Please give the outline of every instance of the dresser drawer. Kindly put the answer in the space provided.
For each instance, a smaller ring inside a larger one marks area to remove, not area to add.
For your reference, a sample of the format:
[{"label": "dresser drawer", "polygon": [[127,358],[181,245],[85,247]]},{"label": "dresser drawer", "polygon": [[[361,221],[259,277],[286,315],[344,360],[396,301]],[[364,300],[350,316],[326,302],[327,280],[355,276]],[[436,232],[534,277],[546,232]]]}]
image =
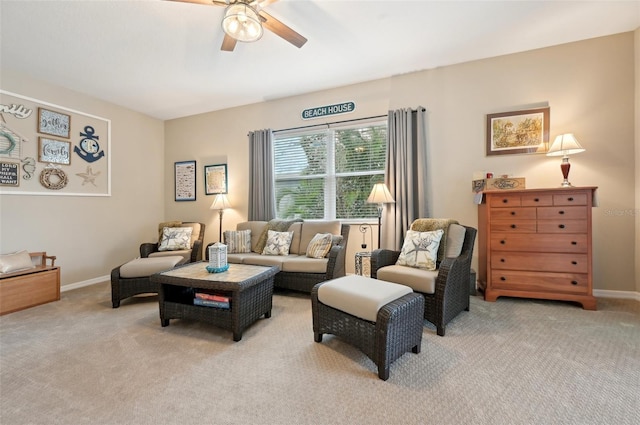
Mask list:
[{"label": "dresser drawer", "polygon": [[520,195],[512,194],[500,194],[498,195],[490,195],[488,201],[488,205],[493,208],[510,207],[517,207],[521,206],[521,199]]},{"label": "dresser drawer", "polygon": [[491,219],[491,226],[492,232],[498,232],[521,233],[536,233],[536,220],[505,220]]},{"label": "dresser drawer", "polygon": [[553,196],[549,194],[523,194],[521,197],[521,205],[524,207],[534,206],[532,207],[541,206],[550,206],[554,205],[553,202]]},{"label": "dresser drawer", "polygon": [[563,234],[559,235],[553,234],[533,234],[495,233],[491,235],[490,243],[491,251],[512,251],[535,252],[588,253],[588,243],[586,234]]},{"label": "dresser drawer", "polygon": [[491,219],[527,219],[536,220],[536,208],[532,207],[516,207],[514,208],[495,208],[491,210]]},{"label": "dresser drawer", "polygon": [[567,234],[571,233],[586,234],[588,230],[587,220],[544,220],[538,221],[537,225],[538,233],[546,233]]},{"label": "dresser drawer", "polygon": [[559,194],[553,195],[553,204],[558,206],[563,205],[587,205],[588,198],[586,193],[568,193],[566,194]]},{"label": "dresser drawer", "polygon": [[588,274],[576,273],[559,273],[537,272],[498,270],[491,271],[491,287],[498,289],[502,289],[522,291],[546,292],[576,294],[588,294]]},{"label": "dresser drawer", "polygon": [[552,207],[542,207],[537,209],[537,217],[539,220],[556,219],[586,219],[588,214],[588,210],[584,207],[578,206],[554,206]]},{"label": "dresser drawer", "polygon": [[492,269],[509,270],[536,271],[562,272],[577,273],[587,273],[589,269],[588,266],[588,258],[587,254],[575,253],[570,254],[558,253],[541,253],[519,252],[502,251],[502,252],[491,252],[490,264]]}]

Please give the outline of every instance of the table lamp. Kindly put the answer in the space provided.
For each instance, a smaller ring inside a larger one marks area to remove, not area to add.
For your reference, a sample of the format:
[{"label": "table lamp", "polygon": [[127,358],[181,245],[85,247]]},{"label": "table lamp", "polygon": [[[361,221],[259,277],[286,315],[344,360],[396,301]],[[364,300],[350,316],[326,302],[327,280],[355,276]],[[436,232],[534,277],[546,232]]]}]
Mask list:
[{"label": "table lamp", "polygon": [[561,166],[562,172],[564,179],[560,187],[570,187],[573,185],[568,181],[569,169],[570,171],[569,155],[580,153],[586,151],[578,142],[573,134],[568,133],[566,134],[558,135],[547,152],[547,156],[563,156]]}]

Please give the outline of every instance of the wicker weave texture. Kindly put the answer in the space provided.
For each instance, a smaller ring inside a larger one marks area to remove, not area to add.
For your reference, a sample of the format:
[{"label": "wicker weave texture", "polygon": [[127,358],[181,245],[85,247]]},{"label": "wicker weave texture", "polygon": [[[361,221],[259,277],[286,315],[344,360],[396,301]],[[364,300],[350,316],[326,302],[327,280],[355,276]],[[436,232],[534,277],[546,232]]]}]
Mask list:
[{"label": "wicker weave texture", "polygon": [[388,380],[391,363],[407,352],[419,353],[421,349],[424,305],[423,297],[417,293],[408,294],[385,305],[378,311],[377,319],[375,323],[354,316],[326,305],[319,301],[317,293],[321,283],[312,288],[311,296],[314,338],[316,342],[322,342],[322,334],[332,334],[359,349],[375,363],[378,369],[378,375],[381,380]]},{"label": "wicker weave texture", "polygon": [[148,277],[130,278],[122,278],[120,275],[120,266],[112,270],[111,275],[111,281],[112,303],[113,308],[119,308],[121,300],[137,295],[147,293],[158,293],[159,287],[157,283],[152,283]]},{"label": "wicker weave texture", "polygon": [[[435,325],[439,336],[444,336],[446,324],[464,310],[469,311],[470,295],[469,285],[472,255],[477,232],[475,228],[464,226],[466,230],[461,254],[455,258],[446,258],[439,264],[434,294],[422,293],[425,301],[424,318]],[[376,278],[378,269],[385,266],[395,264],[400,253],[399,251],[385,250],[376,250],[372,252],[371,263],[371,277]]]},{"label": "wicker weave texture", "polygon": [[[189,319],[203,321],[233,332],[233,341],[240,341],[244,330],[261,317],[269,318],[271,314],[274,283],[274,276],[279,271],[278,267],[262,267],[263,271],[252,276],[240,282],[215,281],[173,276],[168,276],[162,273],[152,275],[151,281],[159,284],[159,305],[160,317],[162,326],[168,326],[170,319]],[[229,296],[231,300],[229,309],[222,309],[193,305],[193,297],[196,290],[213,291]],[[204,268],[205,262],[181,266],[187,267],[200,265]],[[239,268],[243,265],[231,265]]]}]

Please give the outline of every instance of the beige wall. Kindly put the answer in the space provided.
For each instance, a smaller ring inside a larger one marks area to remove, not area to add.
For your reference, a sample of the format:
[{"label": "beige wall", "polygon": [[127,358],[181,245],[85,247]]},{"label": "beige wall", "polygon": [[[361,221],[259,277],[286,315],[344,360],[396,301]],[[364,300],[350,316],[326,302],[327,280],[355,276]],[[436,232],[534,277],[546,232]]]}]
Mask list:
[{"label": "beige wall", "polygon": [[[598,186],[599,207],[594,210],[594,287],[605,290],[637,291],[634,274],[635,240],[638,236],[632,212],[636,204],[634,134],[634,33],[626,33],[581,42],[413,73],[345,87],[168,121],[165,125],[166,158],[165,167],[165,215],[167,219],[191,219],[205,222],[208,226],[204,243],[216,241],[218,237],[218,215],[208,209],[214,196],[205,196],[202,183],[203,165],[229,163],[229,198],[235,208],[224,215],[224,228],[228,230],[247,217],[248,179],[248,131],[265,128],[280,129],[324,122],[322,120],[302,121],[299,114],[303,109],[347,100],[356,102],[356,113],[326,120],[330,121],[384,114],[391,108],[424,106],[427,110],[430,161],[426,164],[432,178],[433,216],[458,218],[464,224],[477,225],[476,207],[473,203],[470,184],[474,171],[483,170],[526,177],[528,187],[557,187],[561,181],[560,159],[537,155],[485,156],[485,114],[548,105],[551,109],[551,138],[560,133],[574,132],[587,151],[572,158],[571,182],[577,186]],[[198,193],[196,202],[173,202],[173,162],[194,159],[198,162]],[[348,259],[358,249],[362,239],[356,229],[352,234]],[[348,261],[349,270],[353,270],[353,261]]]},{"label": "beige wall", "polygon": [[112,197],[0,195],[0,252],[5,253],[17,250],[44,251],[57,256],[56,264],[61,266],[61,282],[63,286],[97,279],[108,275],[113,267],[137,256],[139,244],[157,236],[157,225],[164,217],[164,133],[163,122],[130,110],[100,101],[90,97],[39,82],[3,69],[1,89],[109,119],[112,126],[111,150],[112,154]]},{"label": "beige wall", "polygon": [[640,293],[640,27],[635,32],[635,165],[635,217],[636,231],[635,246],[636,250],[635,263],[635,280],[636,292]]},{"label": "beige wall", "polygon": [[[639,248],[640,173],[635,166],[640,156],[640,126],[633,107],[640,103],[639,73],[640,31],[429,70],[293,97],[162,122],[127,109],[3,70],[1,89],[112,119],[112,197],[81,197],[0,195],[0,253],[19,249],[44,250],[58,256],[64,286],[106,276],[113,267],[136,256],[139,243],[154,239],[156,224],[165,219],[197,220],[207,224],[205,243],[218,240],[218,214],[208,209],[214,197],[203,194],[203,166],[227,162],[229,169],[229,198],[235,208],[224,215],[224,228],[228,230],[247,217],[248,179],[248,131],[264,128],[280,129],[324,122],[320,120],[303,121],[299,114],[305,108],[350,100],[357,102],[356,112],[327,121],[382,115],[392,108],[424,106],[427,110],[430,161],[426,165],[432,178],[432,207],[434,216],[455,217],[465,224],[477,226],[476,207],[473,203],[469,183],[475,170],[526,177],[528,187],[557,187],[560,181],[559,159],[538,155],[484,156],[484,122],[486,114],[548,104],[551,108],[551,137],[564,132],[574,132],[587,151],[572,158],[571,181],[576,185],[598,185],[599,208],[594,209],[594,285],[597,290],[640,291],[640,261],[636,259]],[[173,162],[197,160],[197,200],[193,202],[174,202]],[[350,259],[359,248],[361,236],[354,226],[348,253]],[[349,270],[353,271],[353,261],[348,261]]]}]

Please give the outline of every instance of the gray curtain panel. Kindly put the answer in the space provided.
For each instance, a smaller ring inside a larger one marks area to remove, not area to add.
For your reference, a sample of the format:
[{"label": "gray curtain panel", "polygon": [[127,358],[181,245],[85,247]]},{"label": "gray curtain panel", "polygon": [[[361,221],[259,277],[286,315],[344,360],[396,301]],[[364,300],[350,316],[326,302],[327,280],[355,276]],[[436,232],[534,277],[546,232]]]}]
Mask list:
[{"label": "gray curtain panel", "polygon": [[430,207],[428,200],[426,114],[422,106],[416,110],[404,109],[389,111],[388,118],[388,134],[385,176],[385,182],[395,200],[395,204],[386,204],[382,218],[381,247],[389,249],[400,250],[406,233],[413,221],[418,218],[425,218],[430,216]]},{"label": "gray curtain panel", "polygon": [[250,164],[248,216],[248,221],[268,221],[276,217],[275,198],[275,187],[273,163],[273,134],[271,129],[251,131],[248,136],[249,140],[249,160]]}]

